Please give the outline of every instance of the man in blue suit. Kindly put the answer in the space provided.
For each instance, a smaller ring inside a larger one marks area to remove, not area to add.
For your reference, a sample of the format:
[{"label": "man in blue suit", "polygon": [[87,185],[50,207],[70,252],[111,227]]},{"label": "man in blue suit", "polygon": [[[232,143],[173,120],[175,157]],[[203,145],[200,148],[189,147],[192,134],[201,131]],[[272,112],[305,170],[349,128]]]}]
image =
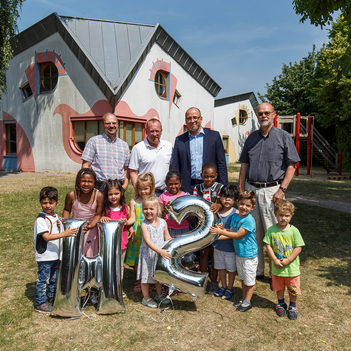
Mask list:
[{"label": "man in blue suit", "polygon": [[185,114],[185,120],[189,131],[181,135],[176,138],[172,155],[171,168],[180,172],[183,180],[181,189],[193,195],[193,190],[196,184],[203,183],[201,176],[202,165],[206,162],[213,162],[217,167],[218,177],[216,181],[224,185],[228,185],[228,178],[225,158],[225,154],[220,134],[216,131],[202,128],[202,118],[200,110],[195,107],[190,107]]}]

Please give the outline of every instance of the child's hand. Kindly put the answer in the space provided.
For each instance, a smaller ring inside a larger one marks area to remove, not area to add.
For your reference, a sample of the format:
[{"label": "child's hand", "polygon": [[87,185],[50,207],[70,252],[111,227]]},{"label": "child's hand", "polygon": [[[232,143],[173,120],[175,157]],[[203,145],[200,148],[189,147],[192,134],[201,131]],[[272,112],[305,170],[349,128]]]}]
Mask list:
[{"label": "child's hand", "polygon": [[164,250],[162,249],[160,253],[160,255],[161,255],[163,259],[167,260],[172,257],[170,253],[169,254],[169,250]]},{"label": "child's hand", "polygon": [[216,223],[214,228],[212,225],[210,228],[210,233],[213,235],[220,235],[218,232],[220,228],[219,227]]},{"label": "child's hand", "polygon": [[57,220],[57,225],[60,230],[61,225],[61,221],[59,220]]},{"label": "child's hand", "polygon": [[101,223],[108,223],[111,219],[108,217],[102,216],[100,220]]},{"label": "child's hand", "polygon": [[287,258],[283,258],[285,259],[280,259],[280,262],[282,266],[283,267],[287,266],[290,262]]},{"label": "child's hand", "polygon": [[76,236],[76,234],[78,231],[78,229],[76,228],[72,228],[71,230],[69,225],[66,230],[63,232],[63,236],[65,237]]},{"label": "child's hand", "polygon": [[128,239],[129,241],[130,237],[134,243],[135,242],[137,241],[137,238],[134,231],[133,232],[129,232]]},{"label": "child's hand", "polygon": [[91,222],[87,221],[87,224],[85,226],[84,225],[82,229],[84,234],[88,233],[86,232],[93,228],[93,226],[91,226]]},{"label": "child's hand", "polygon": [[274,262],[275,267],[278,268],[282,268],[283,266],[281,262],[281,260],[277,259],[275,259]]},{"label": "child's hand", "polygon": [[221,208],[222,210],[222,205],[218,203],[213,203],[210,208],[210,211],[214,212],[212,213],[217,213]]}]

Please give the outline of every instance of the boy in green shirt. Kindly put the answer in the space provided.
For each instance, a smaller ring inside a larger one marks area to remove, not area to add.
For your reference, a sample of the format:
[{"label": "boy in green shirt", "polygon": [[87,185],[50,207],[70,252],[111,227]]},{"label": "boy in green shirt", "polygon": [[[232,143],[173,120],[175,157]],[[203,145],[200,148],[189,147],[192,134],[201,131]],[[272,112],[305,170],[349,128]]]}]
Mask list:
[{"label": "boy in green shirt", "polygon": [[[276,312],[278,316],[283,317],[288,312],[289,319],[297,319],[296,297],[301,294],[300,287],[300,268],[299,255],[301,251],[301,247],[305,245],[301,235],[298,229],[290,224],[291,219],[294,213],[295,206],[289,201],[285,199],[280,199],[274,203],[274,212],[278,222],[277,224],[269,228],[263,240],[267,245],[267,250],[272,262],[272,284],[273,290],[277,292],[278,304],[276,307]],[[290,302],[289,309],[284,301],[285,285],[289,294]]]}]

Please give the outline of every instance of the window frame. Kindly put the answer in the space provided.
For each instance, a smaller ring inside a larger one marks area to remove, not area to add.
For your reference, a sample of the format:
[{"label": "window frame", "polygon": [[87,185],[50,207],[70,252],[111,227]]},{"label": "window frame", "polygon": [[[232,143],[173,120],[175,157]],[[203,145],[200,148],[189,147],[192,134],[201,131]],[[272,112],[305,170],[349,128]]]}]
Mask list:
[{"label": "window frame", "polygon": [[[25,101],[29,99],[29,98],[33,96],[33,93],[30,86],[29,82],[24,83],[20,88],[19,88],[21,92],[23,101]],[[31,94],[32,95],[28,95],[26,92],[29,87]]]},{"label": "window frame", "polygon": [[[87,141],[87,122],[89,122],[96,121],[98,124],[98,134],[95,135],[99,135],[103,133],[104,131],[103,127],[101,125],[102,117],[100,118],[94,118],[84,119],[78,118],[80,119],[72,118],[71,121],[72,128],[71,126],[72,132],[72,141],[74,146],[78,152],[83,153],[84,149],[82,151],[81,148],[77,145],[77,141],[75,139],[75,132],[74,123],[77,122],[85,122],[84,131],[84,140],[85,144],[84,147],[85,147],[87,143],[87,142],[90,138]],[[100,125],[102,130],[100,132]]]},{"label": "window frame", "polygon": [[[246,111],[243,109],[239,109],[239,124],[244,125],[246,122],[248,118],[248,114],[247,111]],[[242,113],[246,114],[244,115],[246,116],[242,116]]]},{"label": "window frame", "polygon": [[176,88],[173,99],[173,102],[179,109],[180,105],[180,101],[181,95]]},{"label": "window frame", "polygon": [[[160,70],[158,70],[155,75],[154,83],[157,96],[162,99],[166,99],[167,101],[168,95],[168,73],[164,71]],[[158,82],[157,79],[160,74],[163,78],[165,83],[163,84],[161,84],[160,79]],[[160,87],[164,87],[164,91],[162,95],[160,93]]]},{"label": "window frame", "polygon": [[[40,81],[39,86],[40,94],[43,94],[50,93],[55,90],[57,86],[59,78],[59,74],[56,66],[53,62],[49,61],[48,62],[40,63],[39,66],[39,77]],[[43,78],[43,76],[44,72],[47,67],[51,67],[50,70],[50,76],[46,78]],[[50,87],[51,89],[49,90],[46,89],[42,82],[44,80],[49,80],[50,82]],[[52,75],[52,70],[53,66],[55,68],[57,75],[57,76]],[[52,88],[52,80],[56,78],[56,83],[54,87]]]},{"label": "window frame", "polygon": [[[225,153],[227,156],[229,153],[229,136],[227,135],[223,135],[222,138],[222,142]],[[224,140],[226,140],[226,147],[224,147]]]},{"label": "window frame", "polygon": [[[127,142],[126,140],[127,128],[127,124],[132,124],[132,146],[131,146],[127,143],[130,149],[130,150],[138,143],[143,140],[144,140],[146,123],[144,122],[139,122],[123,120],[119,120],[119,124],[118,137]],[[140,124],[142,127],[142,139],[136,143],[135,142],[135,124]],[[121,133],[122,129],[121,127],[121,123],[123,123],[123,138],[121,138]]]},{"label": "window frame", "polygon": [[[6,122],[4,123],[5,131],[5,155],[3,156],[10,157],[16,157],[17,155],[17,129],[16,122],[12,122]],[[9,128],[10,126],[15,128],[15,141],[14,139],[15,146],[15,152],[10,152],[9,149],[10,149],[9,144],[11,142],[9,139]]]}]

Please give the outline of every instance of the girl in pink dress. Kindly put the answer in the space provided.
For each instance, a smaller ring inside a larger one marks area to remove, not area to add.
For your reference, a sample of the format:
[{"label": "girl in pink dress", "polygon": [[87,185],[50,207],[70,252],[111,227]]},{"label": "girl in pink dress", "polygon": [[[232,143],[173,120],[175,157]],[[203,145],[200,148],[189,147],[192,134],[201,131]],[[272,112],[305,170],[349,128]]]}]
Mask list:
[{"label": "girl in pink dress", "polygon": [[96,176],[94,171],[89,168],[82,168],[77,174],[76,178],[75,189],[71,191],[66,195],[65,204],[62,217],[65,218],[69,218],[72,211],[72,218],[82,220],[88,220],[87,224],[83,228],[84,238],[83,255],[89,258],[97,257],[99,250],[99,244],[98,231],[96,225],[101,216],[103,201],[103,196],[97,189],[93,189],[96,183]]},{"label": "girl in pink dress", "polygon": [[[101,219],[102,224],[111,220],[121,220],[125,221],[125,225],[123,229],[122,240],[122,258],[121,256],[122,263],[124,263],[128,245],[128,232],[127,227],[133,225],[135,221],[135,216],[134,211],[130,211],[130,207],[126,204],[125,195],[125,190],[122,185],[124,184],[116,179],[110,179],[105,183],[104,190],[104,195],[103,208],[102,210],[103,216]],[[122,278],[123,280],[124,269],[122,269]]]}]

